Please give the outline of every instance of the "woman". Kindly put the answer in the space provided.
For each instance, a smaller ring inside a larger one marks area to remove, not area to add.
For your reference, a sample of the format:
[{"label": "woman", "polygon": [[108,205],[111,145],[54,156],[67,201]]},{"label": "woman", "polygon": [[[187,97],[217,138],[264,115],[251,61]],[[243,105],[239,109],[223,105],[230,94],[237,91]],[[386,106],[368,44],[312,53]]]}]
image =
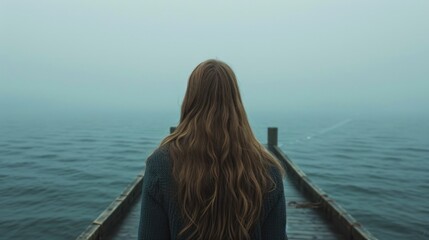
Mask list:
[{"label": "woman", "polygon": [[143,194],[139,232],[139,239],[149,240],[156,239],[195,239],[199,240],[244,239],[287,239],[285,230],[286,220],[285,200],[282,180],[283,170],[279,164],[258,141],[253,134],[242,103],[236,78],[231,68],[225,63],[215,60],[207,60],[196,67],[189,79],[186,93],[182,104],[180,122],[175,131],[164,139],[159,147],[147,160],[143,188]]}]

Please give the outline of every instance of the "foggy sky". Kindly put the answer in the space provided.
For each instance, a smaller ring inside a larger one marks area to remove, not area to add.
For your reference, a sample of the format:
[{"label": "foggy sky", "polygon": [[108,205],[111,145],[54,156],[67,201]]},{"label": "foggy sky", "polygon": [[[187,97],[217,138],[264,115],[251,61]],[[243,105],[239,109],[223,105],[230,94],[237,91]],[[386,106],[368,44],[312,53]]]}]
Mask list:
[{"label": "foggy sky", "polygon": [[331,0],[257,1],[96,1],[23,1],[1,0],[0,6],[0,105],[3,114],[30,111],[118,110],[133,111],[176,111],[180,106],[186,87],[188,76],[197,64],[209,58],[216,58],[229,64],[237,75],[244,102],[248,111],[280,110],[285,111],[322,111],[326,110],[424,112],[429,102],[429,1],[364,0],[358,1]]}]

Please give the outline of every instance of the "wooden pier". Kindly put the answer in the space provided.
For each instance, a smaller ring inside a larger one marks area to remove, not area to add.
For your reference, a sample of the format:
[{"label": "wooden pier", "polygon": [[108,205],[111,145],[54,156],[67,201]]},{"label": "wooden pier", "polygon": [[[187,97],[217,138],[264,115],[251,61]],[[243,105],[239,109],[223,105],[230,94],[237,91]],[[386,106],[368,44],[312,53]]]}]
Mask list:
[{"label": "wooden pier", "polygon": [[[287,233],[290,240],[299,239],[326,239],[375,240],[376,238],[370,233],[339,205],[324,192],[314,184],[310,180],[302,170],[288,158],[286,154],[277,146],[277,128],[268,128],[268,141],[266,148],[276,157],[286,170],[287,177],[284,180],[284,184],[287,209]],[[138,228],[140,215],[141,189],[144,178],[144,173],[140,173],[137,177],[111,205],[94,221],[87,228],[77,239],[81,240],[120,239],[137,239]],[[175,130],[171,127],[170,132]]]}]

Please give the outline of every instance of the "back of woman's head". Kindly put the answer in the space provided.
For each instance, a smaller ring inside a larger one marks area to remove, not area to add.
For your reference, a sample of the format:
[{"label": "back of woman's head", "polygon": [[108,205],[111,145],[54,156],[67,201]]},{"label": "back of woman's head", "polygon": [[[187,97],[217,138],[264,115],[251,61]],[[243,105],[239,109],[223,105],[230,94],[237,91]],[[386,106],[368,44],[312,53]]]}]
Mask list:
[{"label": "back of woman's head", "polygon": [[265,149],[256,139],[249,124],[242,102],[236,78],[231,68],[226,64],[217,60],[207,60],[196,67],[189,78],[187,90],[182,105],[180,122],[175,131],[164,139],[161,144],[169,144],[170,153],[172,158],[173,175],[178,187],[177,197],[185,225],[179,234],[192,239],[249,239],[252,228],[256,223],[261,213],[264,195],[276,186],[268,170],[273,166],[281,171],[280,165]]}]

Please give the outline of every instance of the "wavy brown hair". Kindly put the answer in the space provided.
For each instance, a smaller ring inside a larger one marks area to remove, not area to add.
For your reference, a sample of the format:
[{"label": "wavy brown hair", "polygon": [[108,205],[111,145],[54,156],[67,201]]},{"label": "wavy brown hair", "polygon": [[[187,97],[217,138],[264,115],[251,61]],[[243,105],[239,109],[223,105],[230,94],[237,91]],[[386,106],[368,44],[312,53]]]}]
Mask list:
[{"label": "wavy brown hair", "polygon": [[186,93],[182,104],[180,122],[175,131],[162,141],[161,145],[169,143],[169,148],[172,159],[173,176],[178,187],[177,198],[185,224],[179,234],[192,239],[205,240],[218,239],[249,239],[252,228],[258,220],[262,210],[264,195],[269,191],[275,188],[275,183],[270,174],[270,167],[275,167],[283,173],[283,169],[270,153],[263,147],[255,137],[249,124],[241,98],[235,74],[227,64],[217,60],[208,60],[198,65],[190,75]]}]

